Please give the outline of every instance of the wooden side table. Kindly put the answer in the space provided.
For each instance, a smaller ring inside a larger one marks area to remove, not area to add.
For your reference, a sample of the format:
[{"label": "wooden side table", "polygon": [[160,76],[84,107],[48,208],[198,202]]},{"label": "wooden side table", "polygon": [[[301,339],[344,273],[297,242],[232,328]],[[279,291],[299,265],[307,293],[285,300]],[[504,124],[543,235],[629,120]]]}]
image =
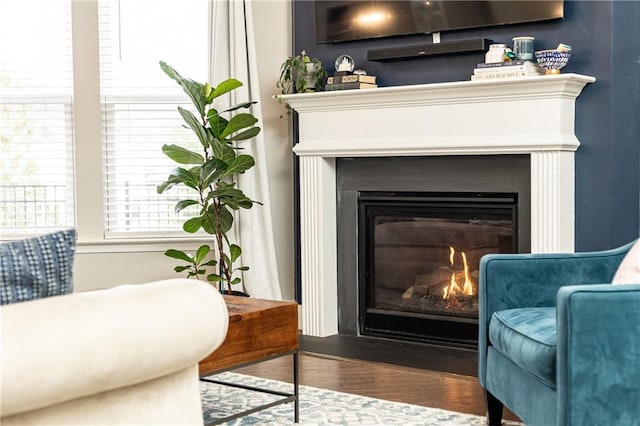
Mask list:
[{"label": "wooden side table", "polygon": [[[225,340],[221,346],[199,363],[199,373],[202,381],[231,386],[283,396],[282,399],[212,422],[211,425],[221,423],[277,405],[290,402],[294,402],[294,421],[298,424],[299,416],[298,335],[298,306],[296,302],[288,301],[274,301],[244,297],[224,295],[229,313],[229,329]],[[204,377],[217,373],[264,361],[291,354],[293,358],[293,393],[287,393],[224,382]]]}]

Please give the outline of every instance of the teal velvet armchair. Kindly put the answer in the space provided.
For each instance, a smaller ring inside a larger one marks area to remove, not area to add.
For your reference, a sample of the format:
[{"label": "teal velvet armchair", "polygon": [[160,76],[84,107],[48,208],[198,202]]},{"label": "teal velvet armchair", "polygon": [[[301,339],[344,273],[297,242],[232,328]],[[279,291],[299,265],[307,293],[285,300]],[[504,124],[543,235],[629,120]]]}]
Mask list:
[{"label": "teal velvet armchair", "polygon": [[529,426],[574,425],[640,425],[640,284],[611,285],[612,279],[632,243],[622,247],[600,252],[565,254],[539,254],[487,255],[481,259],[479,286],[479,382],[486,392],[488,424],[500,425],[504,404]]}]

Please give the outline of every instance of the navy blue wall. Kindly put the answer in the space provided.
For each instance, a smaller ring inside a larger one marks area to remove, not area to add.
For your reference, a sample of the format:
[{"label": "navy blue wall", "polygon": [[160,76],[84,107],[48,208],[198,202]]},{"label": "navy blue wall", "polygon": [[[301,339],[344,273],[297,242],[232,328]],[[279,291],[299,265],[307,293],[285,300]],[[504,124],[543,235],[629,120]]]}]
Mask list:
[{"label": "navy blue wall", "polygon": [[[563,71],[594,76],[598,81],[585,87],[576,104],[576,133],[581,145],[576,153],[576,251],[596,250],[618,246],[639,236],[640,202],[640,1],[565,1],[565,18],[561,20],[441,33],[442,42],[483,37],[510,45],[512,36],[525,35],[535,36],[535,50],[557,47],[559,41],[573,46],[573,57]],[[348,54],[354,58],[357,68],[365,69],[369,74],[378,75],[379,86],[390,86],[468,80],[476,63],[483,62],[484,52],[436,56],[389,62],[367,62],[366,56],[369,49],[427,43],[431,42],[431,35],[422,35],[348,42],[336,44],[316,44],[313,2],[308,0],[295,0],[293,6],[294,26],[294,51],[306,50],[308,54],[321,60],[329,72],[333,71],[335,58],[341,54]],[[507,127],[510,117],[503,117]]]}]

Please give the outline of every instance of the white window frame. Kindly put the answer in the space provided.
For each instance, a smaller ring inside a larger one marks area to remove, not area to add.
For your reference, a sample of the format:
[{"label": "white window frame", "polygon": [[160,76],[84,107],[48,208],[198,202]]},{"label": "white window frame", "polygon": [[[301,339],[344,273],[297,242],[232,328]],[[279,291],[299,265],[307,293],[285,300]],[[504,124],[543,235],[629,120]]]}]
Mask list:
[{"label": "white window frame", "polygon": [[102,119],[99,66],[98,17],[98,0],[87,1],[72,0],[72,30],[74,69],[74,122],[76,173],[76,219],[78,235],[78,253],[86,253],[160,252],[170,248],[190,250],[199,243],[211,240],[201,235],[192,236],[185,233],[173,236],[160,235],[133,237],[129,235],[122,235],[117,238],[105,239],[105,215],[103,189],[103,166]]},{"label": "white window frame", "polygon": [[[50,18],[49,12],[55,15],[53,23],[57,37],[51,38],[57,43],[64,43],[65,51],[55,53],[63,60],[53,66],[57,71],[51,81],[41,84],[40,80],[46,73],[47,62],[36,60],[35,64],[11,63],[15,58],[9,50],[9,72],[15,66],[26,71],[27,75],[17,76],[19,84],[17,88],[5,87],[0,93],[0,107],[6,106],[10,109],[22,106],[28,109],[39,106],[34,115],[29,114],[29,130],[36,128],[41,137],[28,141],[38,148],[26,155],[37,153],[39,158],[33,160],[36,168],[34,183],[21,181],[2,185],[0,189],[0,212],[5,218],[10,227],[0,229],[0,241],[30,237],[43,233],[75,226],[75,209],[74,142],[72,116],[73,101],[70,89],[72,83],[68,73],[71,59],[68,55],[71,41],[68,37],[70,8],[56,3],[41,11],[35,20],[24,26],[13,20],[12,25],[31,30],[35,25]],[[35,37],[21,43],[21,34],[14,34],[17,40],[8,40],[9,46],[20,49],[21,53],[32,56],[41,54],[32,50],[33,42],[40,48],[44,48],[50,30],[45,26],[35,31]],[[63,155],[55,168],[48,167],[42,162],[51,141],[50,136],[64,144],[62,150],[55,149],[55,155]],[[10,171],[22,177],[24,164],[18,162],[9,166]],[[30,2],[20,6],[23,13],[29,13],[38,2]],[[0,5],[0,11],[12,11],[12,3]],[[57,110],[55,117],[49,116],[49,112]],[[46,182],[45,175],[56,176]],[[64,39],[59,38],[59,31],[64,31]],[[59,114],[65,117],[58,120]]]}]

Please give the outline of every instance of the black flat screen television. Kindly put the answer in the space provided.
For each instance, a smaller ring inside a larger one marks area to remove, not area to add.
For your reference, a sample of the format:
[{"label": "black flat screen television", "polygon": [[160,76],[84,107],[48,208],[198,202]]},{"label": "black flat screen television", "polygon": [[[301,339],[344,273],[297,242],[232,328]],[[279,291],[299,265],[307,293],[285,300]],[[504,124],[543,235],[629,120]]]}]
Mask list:
[{"label": "black flat screen television", "polygon": [[319,0],[315,2],[316,43],[331,43],[373,38],[417,34],[426,34],[435,32],[548,20],[562,18],[564,14],[563,0],[506,1],[502,0],[460,1],[432,0],[400,0],[376,1],[362,0],[340,1]]}]

